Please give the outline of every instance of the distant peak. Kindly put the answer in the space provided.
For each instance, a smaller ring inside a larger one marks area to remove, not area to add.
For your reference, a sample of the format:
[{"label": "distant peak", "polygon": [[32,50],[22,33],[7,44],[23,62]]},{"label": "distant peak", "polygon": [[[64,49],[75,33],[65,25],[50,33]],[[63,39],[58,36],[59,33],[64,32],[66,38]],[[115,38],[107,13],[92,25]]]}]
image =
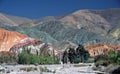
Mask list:
[{"label": "distant peak", "polygon": [[15,22],[5,16],[4,14],[0,13],[0,20],[4,23],[11,24],[15,26],[17,25]]},{"label": "distant peak", "polygon": [[17,26],[21,24],[29,23],[34,22],[32,20],[24,17],[22,17],[11,15],[4,13],[0,13],[0,23],[11,26]]},{"label": "distant peak", "polygon": [[1,13],[0,13],[1,16],[3,14]]}]

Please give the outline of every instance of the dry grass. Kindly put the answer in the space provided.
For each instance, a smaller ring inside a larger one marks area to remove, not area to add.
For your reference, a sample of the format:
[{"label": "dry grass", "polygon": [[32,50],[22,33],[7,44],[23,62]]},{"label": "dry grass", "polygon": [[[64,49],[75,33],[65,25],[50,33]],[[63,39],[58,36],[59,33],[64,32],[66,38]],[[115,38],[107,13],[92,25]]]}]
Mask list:
[{"label": "dry grass", "polygon": [[41,72],[46,72],[55,73],[56,71],[49,70],[47,67],[41,67],[39,68]]},{"label": "dry grass", "polygon": [[26,67],[24,68],[20,68],[20,70],[27,71],[28,72],[33,71],[37,71],[37,68],[35,67]]},{"label": "dry grass", "polygon": [[76,64],[72,66],[77,67],[83,67],[88,65],[82,64]]}]

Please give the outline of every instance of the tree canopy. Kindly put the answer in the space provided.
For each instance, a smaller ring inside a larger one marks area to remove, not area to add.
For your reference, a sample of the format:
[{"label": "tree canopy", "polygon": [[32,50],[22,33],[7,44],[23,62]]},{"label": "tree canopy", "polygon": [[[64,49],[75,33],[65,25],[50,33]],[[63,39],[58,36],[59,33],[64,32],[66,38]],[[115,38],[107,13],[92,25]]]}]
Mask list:
[{"label": "tree canopy", "polygon": [[77,63],[82,62],[86,62],[90,56],[89,52],[86,50],[85,49],[83,45],[77,45],[79,46],[75,49],[73,48],[69,48],[69,50],[64,52],[63,54],[63,58],[62,59],[63,63],[67,63],[69,61],[71,63]]}]

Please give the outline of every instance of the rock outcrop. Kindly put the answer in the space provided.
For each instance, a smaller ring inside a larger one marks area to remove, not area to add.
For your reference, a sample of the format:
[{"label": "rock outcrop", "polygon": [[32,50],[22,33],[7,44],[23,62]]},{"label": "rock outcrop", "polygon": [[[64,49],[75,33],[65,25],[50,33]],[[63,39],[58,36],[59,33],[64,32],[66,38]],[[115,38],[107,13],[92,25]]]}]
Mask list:
[{"label": "rock outcrop", "polygon": [[20,41],[25,38],[27,38],[27,36],[19,33],[17,32],[9,31],[4,29],[0,29],[0,51],[9,51],[11,47]]},{"label": "rock outcrop", "polygon": [[26,38],[25,38],[20,41],[11,47],[9,51],[15,53],[20,53],[25,50],[28,50],[30,52],[28,53],[39,55],[48,55],[52,56],[55,55],[56,57],[60,57],[62,53],[61,51],[57,50],[51,45],[43,42],[43,41],[36,39],[28,37]]},{"label": "rock outcrop", "polygon": [[104,43],[100,43],[98,44],[90,45],[85,47],[86,50],[88,50],[91,56],[94,56],[102,54],[106,54],[111,50],[120,50],[120,46],[117,46]]},{"label": "rock outcrop", "polygon": [[52,45],[48,44],[45,43],[40,40],[38,40],[31,38],[26,38],[22,40],[16,44],[12,47],[11,47],[9,51],[15,53],[20,53],[24,50],[29,50],[29,53],[39,55],[46,55],[53,56],[53,55],[57,57],[60,57],[62,53],[61,51],[55,49]]},{"label": "rock outcrop", "polygon": [[45,43],[40,40],[34,39],[35,38],[26,37],[28,38],[23,39],[16,44],[10,48],[10,52],[12,52],[19,53],[23,51],[21,50],[28,49],[29,49],[31,53],[36,54],[37,54],[37,51],[38,53],[40,49]]}]

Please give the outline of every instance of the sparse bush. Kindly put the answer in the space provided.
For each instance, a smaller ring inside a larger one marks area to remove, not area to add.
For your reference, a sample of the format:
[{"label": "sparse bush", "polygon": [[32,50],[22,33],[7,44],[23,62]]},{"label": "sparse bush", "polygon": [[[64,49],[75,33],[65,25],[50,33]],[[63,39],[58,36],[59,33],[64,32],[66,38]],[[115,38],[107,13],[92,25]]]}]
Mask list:
[{"label": "sparse bush", "polygon": [[28,72],[33,71],[37,71],[37,68],[35,67],[23,67],[25,68],[20,68],[20,70],[27,71]]},{"label": "sparse bush", "polygon": [[111,64],[116,64],[120,65],[120,56],[119,55],[120,51],[112,51],[108,52],[108,54],[106,54],[102,55],[104,54],[96,56],[94,60],[96,66],[102,65],[103,66],[107,66]]},{"label": "sparse bush", "polygon": [[115,63],[117,60],[117,52],[113,51],[110,51],[109,53],[108,51],[107,58],[111,60],[111,63]]},{"label": "sparse bush", "polygon": [[1,52],[0,57],[0,63],[13,63],[11,64],[16,63],[17,63],[17,58],[18,60],[17,54],[9,52]]},{"label": "sparse bush", "polygon": [[93,63],[94,62],[94,58],[90,57],[86,62],[87,63]]},{"label": "sparse bush", "polygon": [[120,66],[120,57],[117,58],[117,62]]},{"label": "sparse bush", "polygon": [[101,61],[97,61],[95,64],[97,68],[99,65],[103,66],[107,66],[111,63],[109,61],[105,60],[99,60]]},{"label": "sparse bush", "polygon": [[47,69],[47,67],[40,67],[40,71],[43,72],[53,72],[51,70]]}]

